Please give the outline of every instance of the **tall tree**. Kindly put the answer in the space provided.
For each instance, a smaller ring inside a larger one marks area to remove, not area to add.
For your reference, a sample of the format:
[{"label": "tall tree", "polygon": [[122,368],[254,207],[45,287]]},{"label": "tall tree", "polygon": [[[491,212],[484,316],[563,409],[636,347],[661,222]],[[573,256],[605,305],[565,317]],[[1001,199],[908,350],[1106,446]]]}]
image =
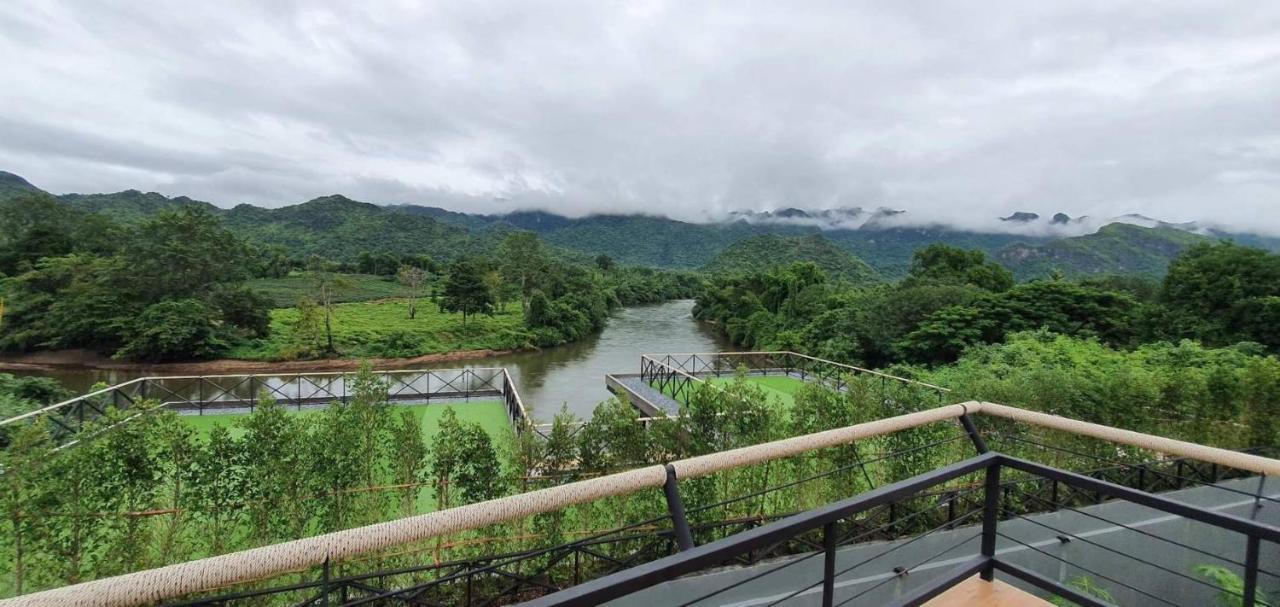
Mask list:
[{"label": "tall tree", "polygon": [[483,280],[483,269],[476,260],[460,259],[452,265],[444,286],[444,292],[440,302],[441,310],[462,313],[464,327],[469,316],[478,313],[492,314],[494,310],[494,299],[493,294]]},{"label": "tall tree", "polygon": [[419,267],[408,265],[400,266],[397,277],[400,284],[406,287],[406,291],[409,299],[408,308],[408,318],[411,320],[415,319],[417,302],[421,295],[422,288],[426,281],[427,275],[425,271]]},{"label": "tall tree", "polygon": [[529,298],[534,290],[540,287],[539,279],[546,271],[550,261],[547,252],[535,233],[526,231],[519,231],[508,234],[499,246],[498,253],[502,272],[508,280],[519,287],[522,299],[522,311],[527,313]]}]

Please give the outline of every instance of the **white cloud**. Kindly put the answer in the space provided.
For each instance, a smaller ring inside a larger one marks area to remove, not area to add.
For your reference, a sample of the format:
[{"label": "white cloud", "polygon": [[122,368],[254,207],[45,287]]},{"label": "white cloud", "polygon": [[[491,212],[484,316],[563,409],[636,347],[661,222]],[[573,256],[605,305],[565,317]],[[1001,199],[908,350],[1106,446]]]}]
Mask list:
[{"label": "white cloud", "polygon": [[355,3],[263,2],[184,3],[12,0],[0,7],[0,56],[6,57],[6,85],[0,93],[0,169],[13,171],[54,192],[140,189],[195,196],[226,205],[244,202],[277,206],[336,192],[372,202],[446,204],[486,212],[537,205],[568,214],[643,211],[696,219],[738,208],[880,206],[910,209],[912,216],[977,226],[1015,210],[1100,216],[1137,212],[1174,221],[1207,220],[1280,233],[1280,3],[1204,3],[1026,2],[903,4],[829,2],[784,7],[782,3],[418,2]]}]

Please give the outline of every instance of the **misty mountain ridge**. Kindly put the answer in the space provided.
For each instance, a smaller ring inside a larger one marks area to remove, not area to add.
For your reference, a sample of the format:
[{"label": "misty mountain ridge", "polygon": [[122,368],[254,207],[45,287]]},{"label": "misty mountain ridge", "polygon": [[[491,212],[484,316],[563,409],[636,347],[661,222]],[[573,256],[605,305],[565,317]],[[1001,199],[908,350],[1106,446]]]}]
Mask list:
[{"label": "misty mountain ridge", "polygon": [[[443,260],[490,251],[506,231],[529,230],[558,250],[592,256],[606,254],[622,264],[682,269],[701,269],[742,240],[768,235],[791,239],[819,234],[887,278],[905,276],[915,251],[936,242],[985,252],[1027,279],[1056,270],[1073,275],[1118,272],[1157,274],[1187,245],[1225,237],[1247,245],[1280,251],[1280,237],[1226,231],[1198,222],[1174,224],[1134,213],[1111,218],[1073,217],[1061,211],[1050,216],[1028,211],[1015,211],[1006,216],[975,220],[973,228],[918,217],[900,209],[849,207],[814,209],[787,207],[770,211],[738,211],[699,223],[650,214],[599,214],[571,217],[544,210],[517,210],[500,214],[478,214],[425,205],[378,205],[335,194],[272,209],[242,203],[230,209],[187,197],[128,190],[110,194],[64,194],[53,198],[80,211],[102,214],[126,224],[139,222],[167,208],[198,207],[221,216],[230,228],[253,242],[282,248],[295,257],[318,254],[346,261],[365,251],[428,255]],[[759,239],[735,252],[756,250],[782,244],[802,257],[816,253],[832,258],[809,241]],[[26,192],[52,196],[15,174],[0,172],[0,201]],[[750,257],[729,252],[739,260]]]}]

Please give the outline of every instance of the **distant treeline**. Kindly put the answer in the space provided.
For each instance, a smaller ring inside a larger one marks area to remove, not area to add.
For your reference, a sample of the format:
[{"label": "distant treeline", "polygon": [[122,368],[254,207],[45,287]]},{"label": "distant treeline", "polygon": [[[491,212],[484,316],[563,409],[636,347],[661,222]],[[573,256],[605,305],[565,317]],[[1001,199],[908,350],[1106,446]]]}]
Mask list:
[{"label": "distant treeline", "polygon": [[1071,280],[1057,276],[1018,284],[1007,269],[986,259],[984,253],[935,244],[916,252],[908,277],[896,283],[861,287],[832,282],[815,264],[803,263],[772,271],[715,278],[698,297],[694,315],[715,325],[737,344],[754,349],[789,349],[872,368],[898,364],[936,365],[952,362],[973,346],[1003,342],[1008,335],[1021,331],[1038,330],[1097,340],[1110,346],[1131,348],[1145,343],[1191,339],[1213,347],[1243,343],[1259,352],[1280,352],[1280,255],[1224,242],[1196,245],[1175,258],[1162,282],[1130,275]]}]

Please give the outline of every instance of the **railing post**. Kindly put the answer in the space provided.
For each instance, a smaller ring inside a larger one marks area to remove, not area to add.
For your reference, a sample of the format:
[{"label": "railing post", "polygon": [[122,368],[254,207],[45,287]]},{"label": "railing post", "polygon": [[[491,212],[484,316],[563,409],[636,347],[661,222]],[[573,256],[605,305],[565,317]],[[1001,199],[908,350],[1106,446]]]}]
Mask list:
[{"label": "railing post", "polygon": [[675,468],[670,464],[666,464],[666,480],[663,487],[669,512],[672,519],[674,535],[676,540],[678,549],[682,551],[688,550],[694,547],[692,536],[679,490]]},{"label": "railing post", "polygon": [[984,501],[983,524],[981,544],[981,555],[987,558],[988,562],[983,568],[979,576],[985,581],[992,582],[994,575],[994,567],[990,560],[994,558],[996,545],[1000,502],[1000,469],[999,464],[992,464],[986,468],[984,492]]},{"label": "railing post", "polygon": [[822,601],[823,607],[832,607],[834,598],[835,569],[836,559],[837,537],[836,523],[833,521],[825,524],[823,528],[824,562],[823,594]]},{"label": "railing post", "polygon": [[1256,534],[1250,534],[1247,539],[1244,573],[1242,607],[1255,607],[1257,594],[1257,581],[1259,565],[1260,539]]},{"label": "railing post", "polygon": [[323,565],[322,572],[323,579],[322,592],[322,604],[324,607],[328,607],[330,603],[329,595],[330,591],[330,579],[331,575],[330,566],[330,562],[328,558],[326,558]]},{"label": "railing post", "polygon": [[969,436],[975,447],[980,454],[988,453],[989,449],[985,441],[978,431],[971,418],[965,413],[960,416],[959,419],[965,431]]},{"label": "railing post", "polygon": [[1266,475],[1264,474],[1259,476],[1259,481],[1256,493],[1254,506],[1251,513],[1250,518],[1255,520],[1258,514],[1264,506],[1263,501],[1263,496],[1266,480]]}]

